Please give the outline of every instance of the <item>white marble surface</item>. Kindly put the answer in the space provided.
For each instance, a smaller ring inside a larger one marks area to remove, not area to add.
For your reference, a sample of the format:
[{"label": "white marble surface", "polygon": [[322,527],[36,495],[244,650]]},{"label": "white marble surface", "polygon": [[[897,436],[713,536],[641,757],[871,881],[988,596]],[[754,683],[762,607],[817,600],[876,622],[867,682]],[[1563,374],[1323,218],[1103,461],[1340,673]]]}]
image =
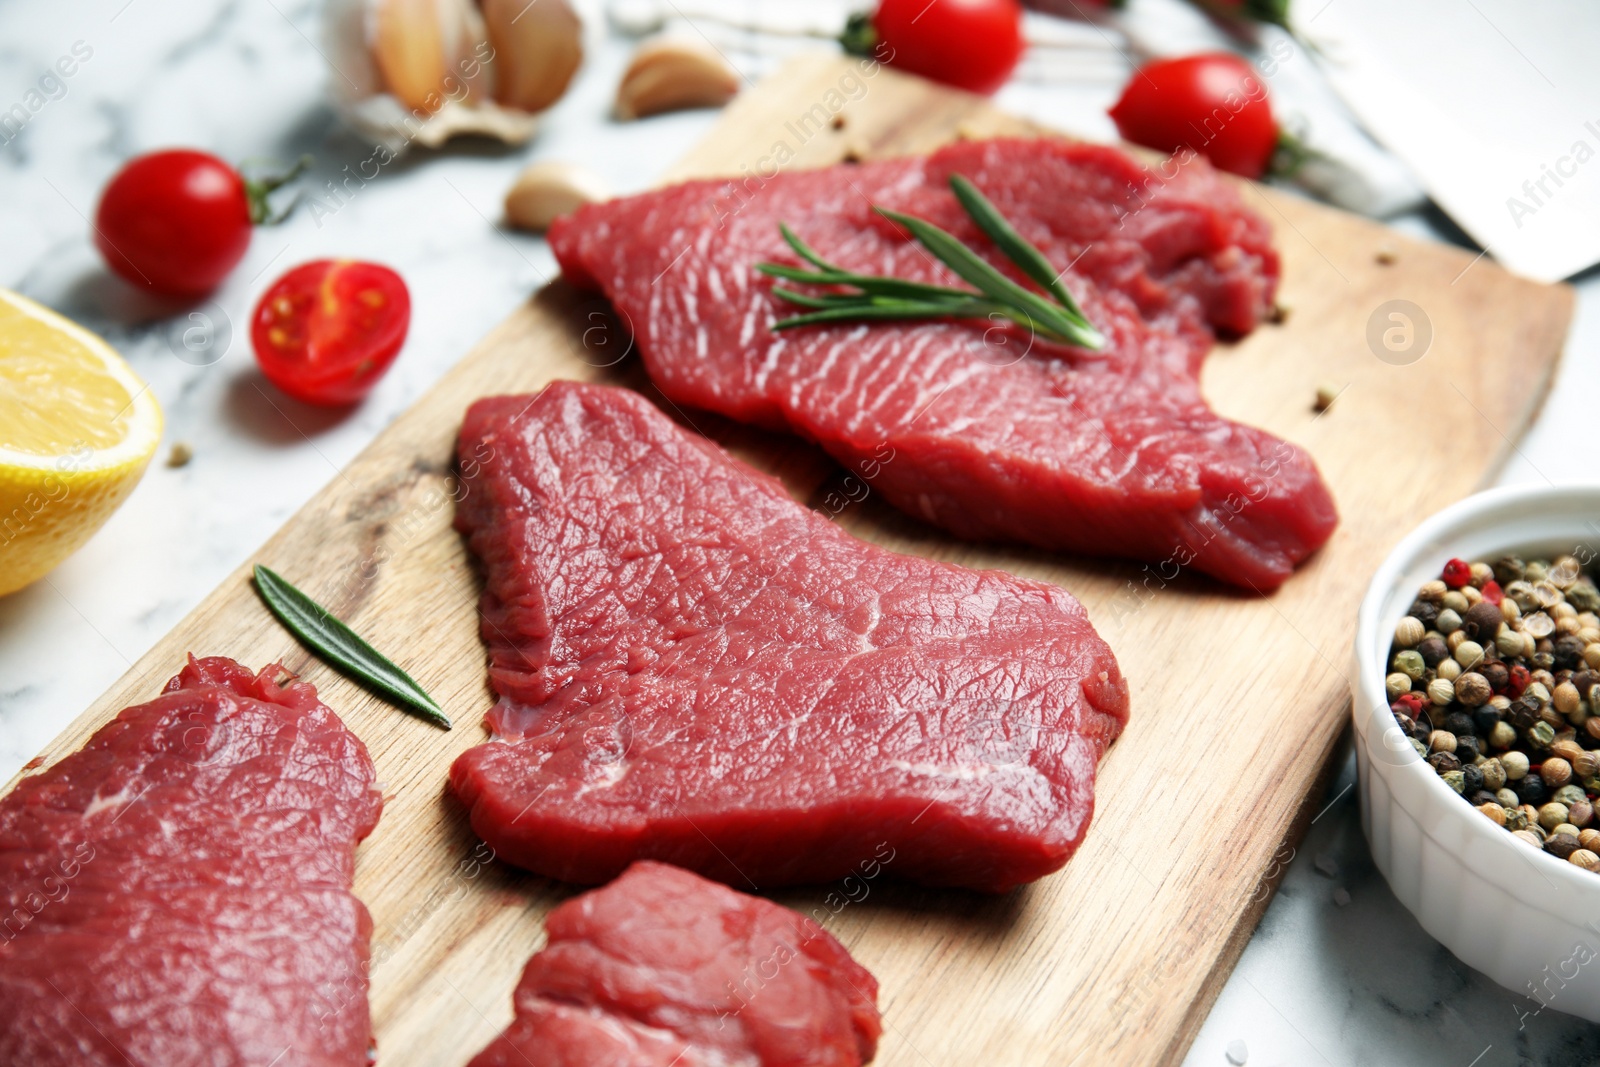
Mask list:
[{"label": "white marble surface", "polygon": [[[0,601],[0,780],[14,772],[516,304],[556,272],[543,241],[506,231],[498,223],[500,198],[514,173],[531,158],[564,158],[585,162],[621,192],[642,188],[711,124],[710,113],[689,113],[624,127],[606,120],[610,94],[627,53],[625,41],[599,40],[573,91],[551,113],[539,138],[526,148],[499,150],[480,145],[409,155],[332,212],[301,210],[284,226],[258,230],[247,258],[209,302],[197,309],[155,307],[106,274],[86,236],[100,186],[129,154],[169,145],[201,145],[229,159],[317,157],[312,192],[370,151],[338,127],[323,100],[324,73],[315,0],[84,0],[71,4],[0,3],[0,112],[20,101],[54,62],[81,40],[94,54],[0,151],[0,284],[41,300],[106,335],[152,385],[167,414],[167,441],[189,443],[195,458],[181,470],[155,464],[128,502],[94,540],[45,581]],[[1188,1058],[1190,1065],[1224,1064],[1229,1043],[1243,1041],[1249,1064],[1431,1064],[1467,1067],[1600,1063],[1600,1031],[1552,1013],[1518,1020],[1532,1006],[1490,985],[1431,942],[1393,899],[1367,859],[1350,793],[1318,820]],[[252,302],[266,284],[292,264],[325,254],[371,258],[400,269],[414,294],[413,326],[402,357],[369,399],[352,412],[333,414],[296,404],[267,387],[254,369],[244,328]],[[1504,475],[1506,481],[1593,479],[1592,449],[1580,447],[1572,427],[1586,424],[1600,374],[1600,282],[1582,284],[1582,308],[1556,392]],[[1007,87],[1000,102],[1086,135],[1108,135],[1109,85],[1033,83]],[[201,360],[169,340],[196,309],[233,332]],[[1407,229],[1435,234],[1439,220],[1425,214],[1400,222]],[[769,64],[755,55],[731,53],[752,78]],[[1313,859],[1331,856],[1333,877],[1316,872]]]}]

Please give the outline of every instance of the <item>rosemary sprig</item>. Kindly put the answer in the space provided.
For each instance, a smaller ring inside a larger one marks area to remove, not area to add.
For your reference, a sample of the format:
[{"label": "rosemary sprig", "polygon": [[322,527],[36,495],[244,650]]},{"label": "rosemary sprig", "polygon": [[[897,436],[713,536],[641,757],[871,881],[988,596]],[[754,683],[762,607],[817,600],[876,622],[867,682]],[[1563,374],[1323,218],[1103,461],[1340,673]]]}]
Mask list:
[{"label": "rosemary sprig", "polygon": [[756,269],[773,277],[817,286],[848,287],[849,291],[810,295],[776,285],[772,294],[813,311],[780,320],[771,327],[780,330],[823,323],[858,320],[1007,318],[1051,340],[1091,349],[1103,348],[1106,339],[1089,321],[1044,255],[1011,226],[996,207],[966,178],[954,174],[950,183],[965,211],[1005,255],[1052,296],[1053,301],[1012,281],[953,235],[927,220],[881,208],[874,209],[904,229],[975,289],[961,289],[884,276],[856,274],[826,261],[780,221],[780,233],[797,255],[817,269],[811,270],[775,263],[759,263]]},{"label": "rosemary sprig", "polygon": [[446,729],[453,728],[450,720],[431,696],[403,670],[376,650],[346,625],[271,569],[257,564],[253,571],[256,590],[268,608],[303,644],[361,684],[410,712]]}]

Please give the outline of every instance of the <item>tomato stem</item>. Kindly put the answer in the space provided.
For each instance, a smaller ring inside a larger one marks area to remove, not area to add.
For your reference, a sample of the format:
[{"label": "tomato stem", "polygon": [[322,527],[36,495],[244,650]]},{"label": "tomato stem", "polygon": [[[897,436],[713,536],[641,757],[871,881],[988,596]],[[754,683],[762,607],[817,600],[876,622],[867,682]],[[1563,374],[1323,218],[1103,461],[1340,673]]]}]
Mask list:
[{"label": "tomato stem", "polygon": [[866,57],[874,56],[881,38],[872,20],[871,13],[858,11],[850,15],[845,28],[838,39],[844,51],[848,54]]},{"label": "tomato stem", "polygon": [[291,167],[277,174],[256,178],[245,177],[244,182],[249,205],[251,223],[259,225],[276,225],[282,222],[290,215],[300,199],[298,194],[283,211],[273,214],[269,198],[272,193],[296,178],[312,165],[314,157],[305,153]]}]

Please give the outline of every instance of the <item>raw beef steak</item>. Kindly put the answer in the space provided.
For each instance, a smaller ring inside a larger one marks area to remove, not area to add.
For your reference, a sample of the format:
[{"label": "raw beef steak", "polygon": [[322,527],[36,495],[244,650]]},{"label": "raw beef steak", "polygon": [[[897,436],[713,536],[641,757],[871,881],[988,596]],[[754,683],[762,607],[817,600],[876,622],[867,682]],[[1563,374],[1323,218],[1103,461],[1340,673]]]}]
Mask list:
[{"label": "raw beef steak", "polygon": [[0,807],[0,1064],[52,1067],[365,1067],[372,1035],[366,995],[370,918],[351,890],[355,847],[377,823],[381,804],[367,750],[306,683],[277,684],[285,672],[274,664],[256,676],[230,659],[191,659],[158,699],[123,711],[74,754],[16,786]]},{"label": "raw beef steak", "polygon": [[557,382],[538,395],[484,399],[468,410],[459,455],[489,458],[469,464],[457,522],[487,570],[482,632],[490,650],[490,680],[502,699],[488,718],[497,738],[459,756],[450,777],[478,832],[501,857],[542,874],[579,883],[604,883],[640,857],[670,862],[742,887],[821,882],[847,875],[882,848],[893,849],[895,877],[999,891],[1050,873],[1067,861],[1090,821],[1095,763],[1126,720],[1127,692],[1113,656],[1072,596],[1053,586],[894,553],[861,541],[789,498],[780,484],[678,427],[642,397],[624,389]]},{"label": "raw beef steak", "polygon": [[470,1063],[471,1067],[856,1067],[872,1059],[881,1030],[875,979],[834,938],[813,921],[769,901],[739,893],[672,866],[642,860],[609,885],[566,901],[547,916],[548,945],[530,959],[513,997],[517,1016],[509,1028]]},{"label": "raw beef steak", "polygon": [[[1048,548],[1129,557],[1159,564],[1163,579],[1191,566],[1238,585],[1269,591],[1328,538],[1337,520],[1333,502],[1308,455],[1264,432],[1222,419],[1209,409],[1199,390],[1199,370],[1217,332],[1248,333],[1271,307],[1279,267],[1264,220],[1244,208],[1236,191],[1198,159],[1165,181],[1116,149],[1048,140],[1000,140],[957,144],[928,156],[751,179],[696,182],[583,208],[553,225],[549,238],[568,280],[604,290],[636,336],[649,374],[668,398],[809,438],[859,474],[889,447],[896,457],[873,483],[896,506],[965,538],[1023,541]],[[856,272],[964,286],[925,250],[872,210],[873,204],[924,217],[948,229],[1025,285],[1026,281],[967,218],[947,186],[952,173],[966,175],[1055,265],[1110,344],[1098,353],[1034,339],[988,322],[850,323],[773,332],[769,325],[801,310],[769,294],[773,281],[752,269],[761,260],[800,264],[778,233],[783,220],[824,257]]]}]

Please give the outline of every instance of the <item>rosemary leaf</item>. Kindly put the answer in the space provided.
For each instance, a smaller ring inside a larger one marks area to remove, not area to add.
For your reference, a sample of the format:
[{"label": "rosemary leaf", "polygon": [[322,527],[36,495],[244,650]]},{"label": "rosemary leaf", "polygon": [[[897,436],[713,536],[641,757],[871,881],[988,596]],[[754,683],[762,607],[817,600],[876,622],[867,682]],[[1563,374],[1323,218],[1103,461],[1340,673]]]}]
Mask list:
[{"label": "rosemary leaf", "polygon": [[1103,336],[1082,318],[1013,282],[951,234],[931,222],[912,216],[882,208],[875,208],[878,213],[901,225],[956,273],[992,299],[1023,312],[1041,332],[1089,349],[1100,349],[1105,343]]},{"label": "rosemary leaf", "polygon": [[778,263],[758,263],[755,268],[766,275],[814,285],[842,285],[851,286],[876,295],[895,296],[917,299],[969,299],[976,295],[970,290],[920,283],[892,277],[854,274],[837,268],[821,271],[810,271]]},{"label": "rosemary leaf", "polygon": [[414,714],[446,729],[452,729],[451,722],[436,702],[403,670],[376,650],[346,625],[275,572],[264,566],[256,565],[253,572],[256,589],[269,610],[308,648],[364,686]]},{"label": "rosemary leaf", "polygon": [[919,319],[924,320],[986,318],[996,313],[1014,319],[1014,313],[990,301],[972,300],[963,302],[865,301],[844,303],[774,322],[771,328],[777,330],[824,323],[875,320]]},{"label": "rosemary leaf", "polygon": [[1089,321],[1045,255],[1017,231],[971,181],[959,174],[952,174],[950,184],[958,200],[967,213],[1004,254],[1026,274],[1052,295],[1087,327]]}]

